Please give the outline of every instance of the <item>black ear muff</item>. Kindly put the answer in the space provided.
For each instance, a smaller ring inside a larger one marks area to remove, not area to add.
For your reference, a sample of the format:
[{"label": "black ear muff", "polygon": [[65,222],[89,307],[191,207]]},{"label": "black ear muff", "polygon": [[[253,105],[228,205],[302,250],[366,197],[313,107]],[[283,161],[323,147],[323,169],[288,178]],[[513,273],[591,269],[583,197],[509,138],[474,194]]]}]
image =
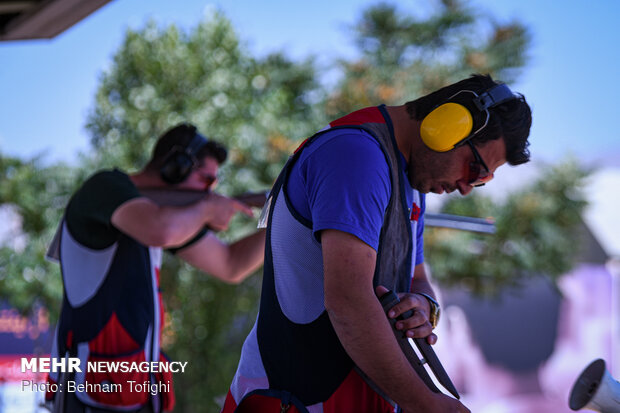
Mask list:
[{"label": "black ear muff", "polygon": [[188,177],[191,172],[198,164],[197,154],[202,147],[207,144],[207,139],[200,134],[196,133],[190,142],[186,147],[178,146],[173,147],[166,157],[160,170],[160,175],[163,181],[169,184],[177,184],[182,182]]},{"label": "black ear muff", "polygon": [[462,144],[481,131],[487,125],[490,115],[488,109],[509,100],[517,98],[505,84],[498,84],[479,95],[473,91],[467,90],[459,91],[429,113],[421,122],[420,133],[422,140],[428,148],[438,152],[446,152]]}]

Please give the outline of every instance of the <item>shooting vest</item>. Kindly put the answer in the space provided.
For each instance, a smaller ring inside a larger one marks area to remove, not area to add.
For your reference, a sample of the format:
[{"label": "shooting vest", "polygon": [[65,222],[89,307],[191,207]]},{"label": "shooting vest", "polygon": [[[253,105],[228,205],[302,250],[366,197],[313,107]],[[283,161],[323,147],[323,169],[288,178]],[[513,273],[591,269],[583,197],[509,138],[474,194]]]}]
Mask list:
[{"label": "shooting vest", "polygon": [[[409,185],[402,172],[404,165],[394,137],[392,124],[384,106],[362,109],[330,123],[329,127],[307,139],[288,161],[271,191],[266,208],[269,212],[262,293],[258,319],[243,347],[240,364],[229,394],[238,402],[244,397],[262,386],[272,391],[262,394],[280,394],[291,395],[297,406],[310,406],[327,401],[343,382],[355,367],[339,341],[323,304],[323,274],[321,245],[314,237],[311,222],[298,214],[287,199],[285,190],[290,172],[303,150],[326,131],[341,128],[364,130],[378,141],[389,166],[391,179],[391,195],[384,217],[377,254],[376,268],[373,283],[400,292],[409,291],[413,272],[412,254],[415,249],[417,218],[410,220],[410,213],[404,186]],[[420,205],[424,198],[416,191],[412,191],[414,204]],[[359,372],[371,387],[389,401],[369,379]],[[266,380],[259,378],[264,373]]]},{"label": "shooting vest", "polygon": [[[144,246],[121,232],[113,244],[103,249],[92,249],[80,243],[72,235],[64,218],[48,254],[60,262],[64,287],[63,302],[52,350],[52,357],[79,357],[82,372],[68,377],[78,385],[88,383],[84,391],[76,390],[76,397],[86,405],[103,409],[124,411],[138,409],[151,402],[151,398],[162,398],[162,408],[171,409],[174,404],[171,373],[155,374],[137,371],[95,372],[88,369],[88,362],[126,362],[128,367],[136,363],[165,361],[160,350],[160,340],[164,314],[159,282],[162,248]],[[146,382],[170,384],[169,392],[152,395],[147,391],[130,391],[130,380],[141,385]],[[50,373],[48,380],[53,383],[64,379],[56,373]],[[48,393],[45,397],[50,400],[63,395]],[[123,391],[114,391],[113,385],[119,384]]]}]

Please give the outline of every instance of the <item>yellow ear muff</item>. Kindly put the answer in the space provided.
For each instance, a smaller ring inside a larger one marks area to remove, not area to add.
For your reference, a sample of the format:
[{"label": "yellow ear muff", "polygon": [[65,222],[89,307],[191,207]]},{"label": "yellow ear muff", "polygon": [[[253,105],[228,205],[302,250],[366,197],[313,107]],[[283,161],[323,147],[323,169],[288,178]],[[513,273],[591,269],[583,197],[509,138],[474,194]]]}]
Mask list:
[{"label": "yellow ear muff", "polygon": [[469,110],[462,105],[450,102],[441,105],[435,109],[424,118],[421,124],[420,129],[421,137],[426,146],[435,151],[440,152],[445,152],[451,150],[471,133],[473,125],[473,119]]}]

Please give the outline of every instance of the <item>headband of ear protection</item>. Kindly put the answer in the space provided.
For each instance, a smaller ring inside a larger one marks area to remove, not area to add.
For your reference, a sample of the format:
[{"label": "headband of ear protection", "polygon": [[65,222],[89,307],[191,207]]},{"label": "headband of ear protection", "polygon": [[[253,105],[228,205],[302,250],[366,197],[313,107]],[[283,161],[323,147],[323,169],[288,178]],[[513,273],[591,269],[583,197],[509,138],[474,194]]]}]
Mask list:
[{"label": "headband of ear protection", "polygon": [[426,146],[435,151],[440,152],[449,151],[461,145],[484,129],[488,123],[490,116],[489,109],[502,103],[517,98],[506,84],[497,84],[480,95],[470,90],[462,90],[452,96],[444,103],[432,110],[421,122],[420,133],[422,140]]},{"label": "headband of ear protection", "polygon": [[160,175],[163,181],[169,184],[177,184],[182,182],[188,177],[191,172],[198,164],[197,153],[209,142],[206,138],[198,133],[195,134],[187,146],[174,146],[167,155],[160,170]]}]

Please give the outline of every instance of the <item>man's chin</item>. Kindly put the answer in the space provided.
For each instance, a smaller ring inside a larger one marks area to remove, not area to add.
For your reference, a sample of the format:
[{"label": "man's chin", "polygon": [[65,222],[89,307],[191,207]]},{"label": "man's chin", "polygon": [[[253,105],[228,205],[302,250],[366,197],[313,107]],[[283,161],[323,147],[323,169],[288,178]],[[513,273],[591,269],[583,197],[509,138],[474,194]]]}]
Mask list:
[{"label": "man's chin", "polygon": [[428,194],[429,193],[434,192],[432,187],[424,185],[421,185],[416,188],[415,186],[414,189],[415,189],[419,192],[424,194]]},{"label": "man's chin", "polygon": [[439,195],[440,195],[444,193],[445,191],[444,187],[441,185],[438,186],[434,186],[428,189],[430,190],[425,193],[431,192]]},{"label": "man's chin", "polygon": [[416,184],[411,186],[419,192],[425,194],[432,193],[439,194],[443,194],[445,191],[443,186],[441,185],[434,186],[430,183],[420,182],[416,182]]}]

